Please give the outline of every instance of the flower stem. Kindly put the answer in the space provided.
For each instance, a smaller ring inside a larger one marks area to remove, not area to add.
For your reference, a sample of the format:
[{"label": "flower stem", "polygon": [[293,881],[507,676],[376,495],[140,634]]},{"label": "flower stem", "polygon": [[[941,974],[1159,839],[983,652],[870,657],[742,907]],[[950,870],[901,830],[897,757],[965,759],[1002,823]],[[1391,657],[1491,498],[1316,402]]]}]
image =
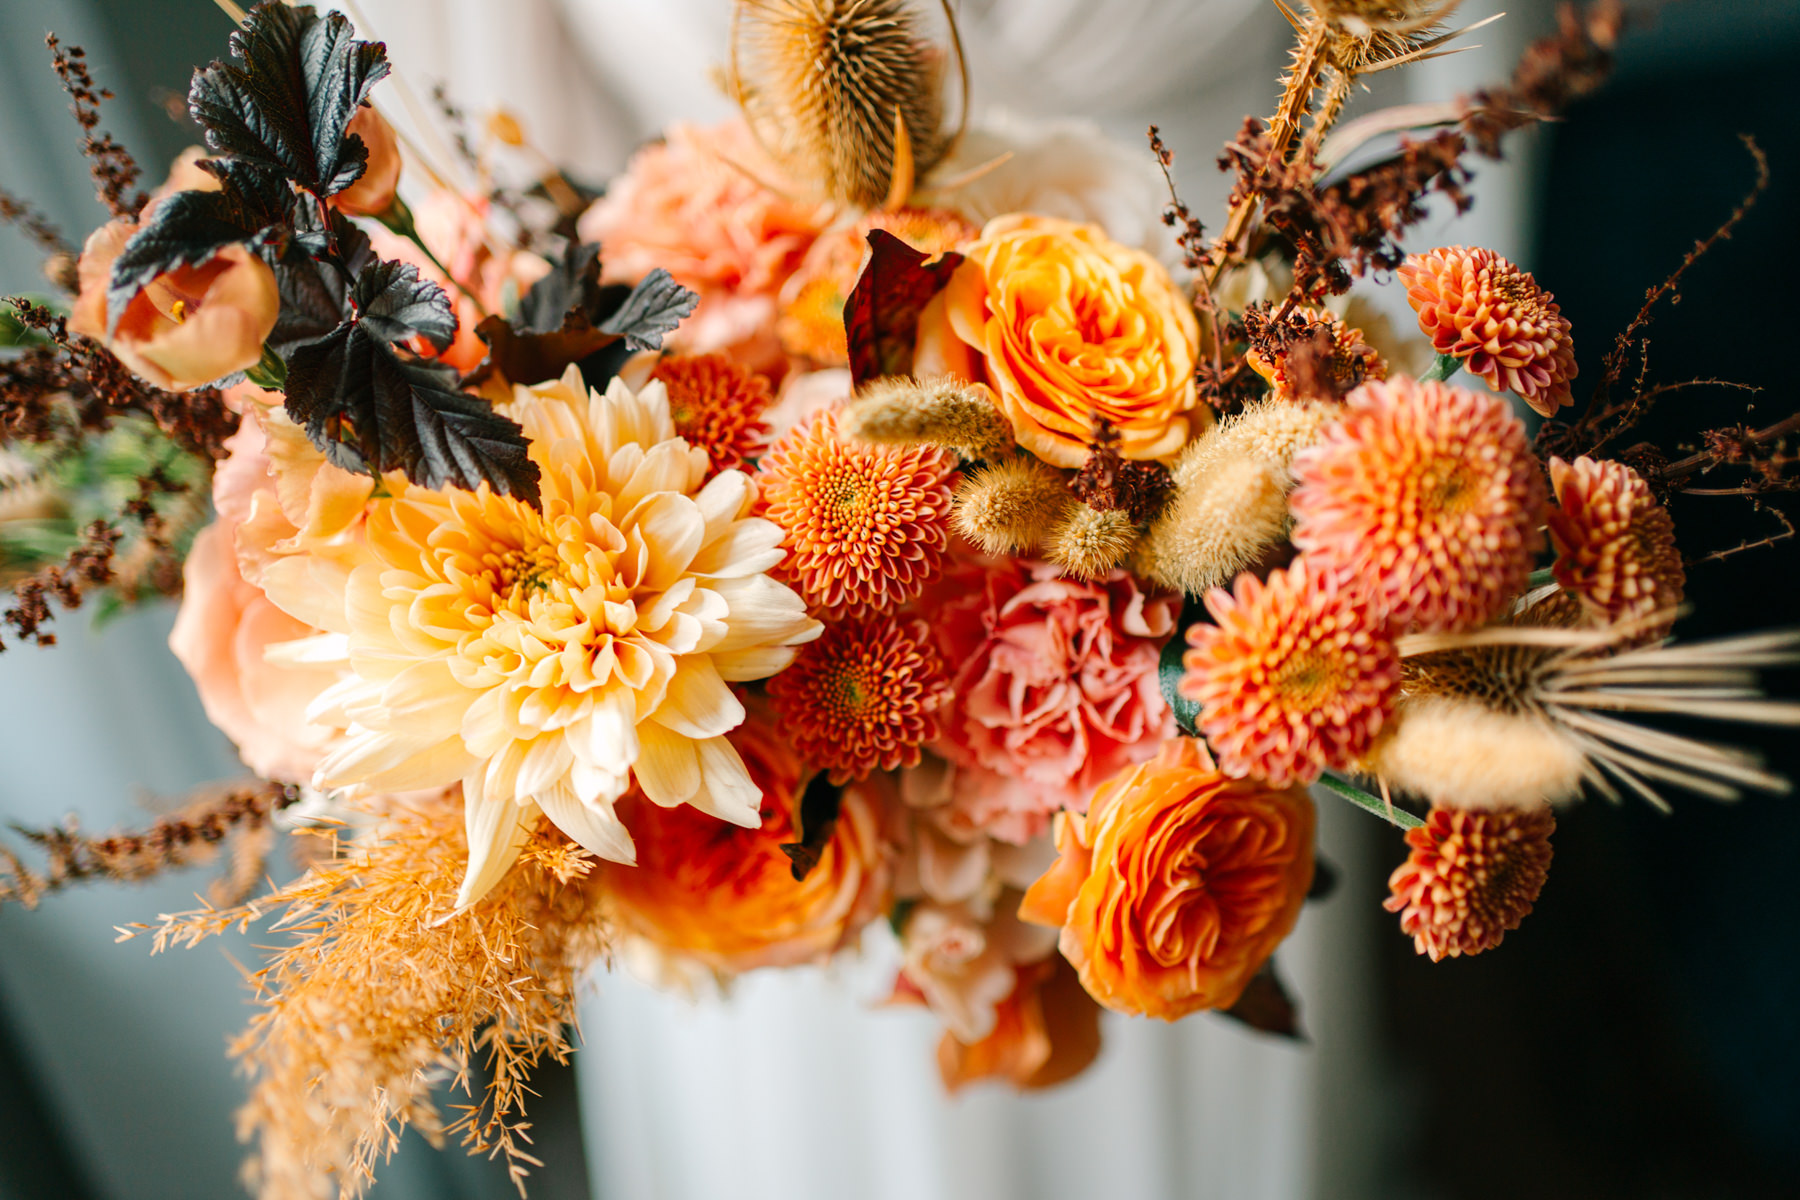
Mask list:
[{"label": "flower stem", "polygon": [[1436,354],[1435,361],[1429,369],[1420,376],[1420,382],[1441,381],[1446,380],[1460,369],[1463,361],[1453,355]]},{"label": "flower stem", "polygon": [[1344,780],[1329,774],[1322,774],[1317,782],[1321,786],[1355,805],[1380,817],[1404,831],[1424,824],[1421,819]]},{"label": "flower stem", "polygon": [[477,296],[441,262],[419,234],[410,207],[396,194],[390,207],[376,218],[391,231],[414,243],[438,272],[472,303],[480,317],[485,318],[490,314]]}]

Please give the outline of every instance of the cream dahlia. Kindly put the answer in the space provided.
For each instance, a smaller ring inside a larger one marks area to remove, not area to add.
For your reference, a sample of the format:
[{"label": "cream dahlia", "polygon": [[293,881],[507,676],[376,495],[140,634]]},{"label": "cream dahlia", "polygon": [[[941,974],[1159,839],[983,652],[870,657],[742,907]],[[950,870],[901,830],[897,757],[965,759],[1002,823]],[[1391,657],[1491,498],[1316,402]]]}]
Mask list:
[{"label": "cream dahlia", "polygon": [[634,779],[647,798],[666,807],[686,803],[736,825],[757,826],[760,794],[726,735],[746,714],[728,683],[763,678],[787,666],[799,645],[819,634],[798,596],[766,573],[781,560],[779,527],[750,515],[755,486],[739,471],[710,474],[707,454],[676,436],[664,387],[654,381],[636,395],[616,379],[605,394],[584,391],[573,368],[561,380],[515,391],[509,414],[522,424],[543,474],[542,511],[489,491],[436,491],[407,484],[369,515],[363,538],[347,559],[318,557],[311,571],[287,571],[269,582],[272,600],[333,633],[348,663],[347,677],[317,697],[308,716],[345,731],[314,777],[319,787],[397,790],[463,783],[471,855],[458,903],[467,906],[503,876],[539,811],[580,844],[607,860],[632,862],[633,842],[612,807]]}]

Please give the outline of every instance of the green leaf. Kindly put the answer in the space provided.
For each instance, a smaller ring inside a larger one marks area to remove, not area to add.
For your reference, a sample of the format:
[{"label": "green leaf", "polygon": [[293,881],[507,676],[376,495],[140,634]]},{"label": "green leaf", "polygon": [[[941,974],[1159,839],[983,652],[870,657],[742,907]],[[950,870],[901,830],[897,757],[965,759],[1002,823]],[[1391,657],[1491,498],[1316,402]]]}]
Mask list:
[{"label": "green leaf", "polygon": [[1196,723],[1200,712],[1200,706],[1180,693],[1180,684],[1185,673],[1183,657],[1188,647],[1186,633],[1188,628],[1207,616],[1201,600],[1189,597],[1185,601],[1174,633],[1162,649],[1159,660],[1158,677],[1161,692],[1174,714],[1180,731],[1187,736],[1200,736]]},{"label": "green leaf", "polygon": [[1317,781],[1318,785],[1359,807],[1374,814],[1404,830],[1415,828],[1424,823],[1420,818],[1397,806],[1390,806],[1380,798],[1332,774],[1324,774]]},{"label": "green leaf", "polygon": [[242,27],[231,36],[230,52],[242,64],[217,61],[194,74],[189,94],[189,109],[213,151],[290,180],[321,198],[354,184],[364,171],[368,151],[359,138],[345,133],[350,119],[374,85],[389,73],[383,45],[357,40],[348,20],[335,12],[321,18],[312,7],[262,3],[251,9]]}]

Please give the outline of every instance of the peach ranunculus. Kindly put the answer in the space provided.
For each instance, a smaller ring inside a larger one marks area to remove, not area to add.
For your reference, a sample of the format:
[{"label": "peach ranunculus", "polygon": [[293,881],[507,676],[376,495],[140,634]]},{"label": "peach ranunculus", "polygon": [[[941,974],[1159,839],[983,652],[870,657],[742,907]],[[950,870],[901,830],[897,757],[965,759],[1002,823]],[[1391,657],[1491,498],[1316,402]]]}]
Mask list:
[{"label": "peach ranunculus", "polygon": [[1314,809],[1304,787],[1276,790],[1259,781],[1230,779],[1218,771],[1198,739],[1169,742],[1153,761],[1124,772],[1100,789],[1085,816],[1066,812],[1057,818],[1058,862],[1027,891],[1019,913],[1025,920],[1061,927],[1060,946],[1091,995],[1109,1009],[1173,1020],[1202,1009],[1229,1008],[1297,920],[1314,873]]},{"label": "peach ranunculus", "polygon": [[764,966],[788,966],[822,960],[850,940],[880,910],[888,879],[875,803],[861,786],[844,791],[836,827],[803,881],[794,880],[791,861],[779,846],[796,841],[804,767],[766,713],[754,709],[752,717],[729,735],[762,795],[761,826],[746,829],[688,807],[662,808],[636,796],[621,805],[622,817],[638,848],[636,866],[608,866],[607,886],[620,927],[673,957],[694,960],[714,972],[732,974]]},{"label": "peach ranunculus", "polygon": [[1081,467],[1088,457],[1098,418],[1118,431],[1120,453],[1135,460],[1171,457],[1188,441],[1197,395],[1194,377],[1200,331],[1194,310],[1164,267],[1147,253],[1113,242],[1099,227],[1027,214],[1010,214],[989,221],[978,240],[961,248],[967,259],[920,316],[914,367],[919,375],[951,373],[991,386],[1021,445],[1056,467]]},{"label": "peach ranunculus", "polygon": [[[339,675],[332,667],[267,658],[269,648],[312,637],[321,632],[278,609],[252,579],[258,574],[253,551],[249,579],[240,568],[240,541],[256,541],[243,535],[282,521],[276,492],[282,487],[271,474],[270,446],[257,412],[256,390],[246,387],[233,394],[248,411],[238,430],[226,443],[230,453],[214,474],[213,489],[217,519],[196,536],[185,563],[183,600],[170,636],[170,647],[192,677],[207,715],[236,744],[245,763],[260,776],[287,781],[305,781],[316,766],[333,731],[306,721],[306,706]],[[370,481],[361,480],[357,511],[370,491]],[[289,523],[285,535],[299,532]]]},{"label": "peach ranunculus", "polygon": [[1177,729],[1156,677],[1161,648],[1175,628],[1181,598],[1175,594],[1151,593],[1123,570],[1089,583],[1062,578],[1055,567],[1007,561],[957,568],[930,594],[934,630],[944,659],[957,666],[954,698],[937,751],[973,773],[957,786],[954,802],[970,825],[1009,841],[1022,842],[1041,831],[1057,808],[1083,809],[1096,786],[1125,766],[1148,759]]},{"label": "peach ranunculus", "polygon": [[346,215],[377,217],[393,205],[402,168],[402,160],[396,135],[391,126],[371,105],[364,103],[354,113],[345,132],[359,136],[368,151],[364,172],[357,181],[331,198],[331,203]]},{"label": "peach ranunculus", "polygon": [[996,901],[982,898],[950,906],[926,900],[911,906],[899,928],[902,960],[895,998],[922,1000],[960,1042],[975,1044],[995,1032],[1001,1017],[1001,1007],[1017,988],[1017,967],[1041,962],[1055,952],[1057,934],[1021,920],[1015,913],[1019,892],[1005,890]]},{"label": "peach ranunculus", "polygon": [[945,1087],[953,1093],[970,1083],[987,1080],[1008,1082],[1022,1090],[1038,1090],[1064,1082],[1088,1068],[1100,1050],[1099,1007],[1081,986],[1077,973],[1061,955],[1052,955],[1038,962],[1014,968],[1016,981],[1012,992],[997,1007],[994,1028],[984,1037],[968,1043],[946,1030],[936,1052]]},{"label": "peach ranunculus", "polygon": [[608,282],[636,282],[659,266],[701,297],[696,313],[669,338],[671,347],[693,353],[732,349],[753,370],[778,370],[782,359],[776,328],[778,294],[832,215],[831,208],[788,199],[756,180],[778,181],[779,174],[740,118],[709,128],[679,122],[669,127],[664,141],[642,148],[604,196],[579,219],[581,238],[601,243],[604,275]]}]

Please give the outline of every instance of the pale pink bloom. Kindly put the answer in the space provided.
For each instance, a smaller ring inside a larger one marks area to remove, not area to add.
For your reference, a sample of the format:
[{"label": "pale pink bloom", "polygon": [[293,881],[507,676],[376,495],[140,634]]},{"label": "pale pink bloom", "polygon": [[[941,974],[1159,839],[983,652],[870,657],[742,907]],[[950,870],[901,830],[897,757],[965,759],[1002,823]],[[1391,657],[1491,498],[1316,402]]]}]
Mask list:
[{"label": "pale pink bloom", "polygon": [[986,921],[970,904],[944,905],[925,900],[912,909],[901,932],[903,980],[913,985],[955,1038],[972,1044],[994,1031],[998,1005],[1011,994],[1016,982],[1015,966],[1040,961],[1054,951],[1059,931],[1019,920],[1015,904],[1000,905]]}]

